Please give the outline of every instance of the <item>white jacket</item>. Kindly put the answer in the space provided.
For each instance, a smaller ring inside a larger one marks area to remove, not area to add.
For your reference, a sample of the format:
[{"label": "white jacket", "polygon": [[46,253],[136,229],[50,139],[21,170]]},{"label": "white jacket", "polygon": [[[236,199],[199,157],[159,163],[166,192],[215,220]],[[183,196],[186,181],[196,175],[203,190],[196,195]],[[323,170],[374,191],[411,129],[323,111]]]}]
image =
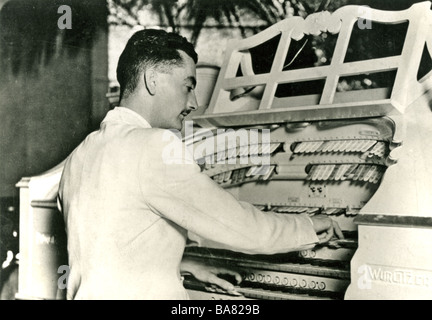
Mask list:
[{"label": "white jacket", "polygon": [[[309,218],[304,215],[287,215],[272,213],[263,213],[248,203],[240,202],[201,171],[180,140],[168,130],[152,128],[141,116],[127,108],[116,108],[107,114],[99,130],[90,134],[73,152],[66,161],[59,189],[59,198],[63,209],[68,237],[68,250],[70,270],[67,295],[69,299],[187,299],[188,295],[182,284],[179,269],[186,242],[188,231],[242,252],[262,254],[280,253],[294,250],[319,242]],[[180,148],[180,158],[167,161],[167,147],[172,148]]]}]

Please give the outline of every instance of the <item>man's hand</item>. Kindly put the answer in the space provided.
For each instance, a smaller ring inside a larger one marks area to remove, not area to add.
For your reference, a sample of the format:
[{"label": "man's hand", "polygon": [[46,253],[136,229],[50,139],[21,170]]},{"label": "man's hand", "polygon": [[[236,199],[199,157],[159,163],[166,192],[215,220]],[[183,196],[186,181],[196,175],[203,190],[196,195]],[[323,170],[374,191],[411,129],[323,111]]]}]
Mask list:
[{"label": "man's hand", "polygon": [[225,292],[236,295],[241,295],[236,292],[233,284],[228,281],[217,276],[223,274],[229,275],[233,277],[238,284],[242,281],[242,277],[238,272],[225,268],[207,265],[203,263],[193,259],[187,258],[183,258],[182,262],[180,267],[182,274],[189,273],[193,275],[196,279],[209,285],[208,289],[212,291],[216,291]]},{"label": "man's hand", "polygon": [[325,243],[332,239],[335,236],[340,239],[344,239],[342,231],[337,222],[326,216],[319,215],[317,216],[312,216],[311,219],[313,223],[314,229],[317,234],[319,239],[320,239],[320,243]]}]

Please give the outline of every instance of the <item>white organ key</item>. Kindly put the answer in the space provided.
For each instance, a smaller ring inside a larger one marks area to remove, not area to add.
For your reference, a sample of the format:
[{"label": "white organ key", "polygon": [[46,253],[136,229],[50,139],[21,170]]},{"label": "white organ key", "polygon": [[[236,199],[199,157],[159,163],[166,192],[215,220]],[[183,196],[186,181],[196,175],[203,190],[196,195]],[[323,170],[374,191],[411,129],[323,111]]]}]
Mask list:
[{"label": "white organ key", "polygon": [[372,153],[374,153],[378,151],[382,145],[382,142],[381,141],[377,141],[373,148],[369,151]]},{"label": "white organ key", "polygon": [[335,213],[335,212],[339,210],[336,208],[329,208],[331,209],[326,209],[325,212],[327,215],[331,215]]},{"label": "white organ key", "polygon": [[345,148],[347,144],[347,141],[345,140],[341,140],[339,144],[336,147],[334,151],[336,152],[340,152],[344,151]]},{"label": "white organ key", "polygon": [[242,149],[243,147],[237,144],[236,151],[236,157],[239,157],[242,151],[244,150]]},{"label": "white organ key", "polygon": [[314,147],[315,143],[314,141],[310,141],[306,142],[307,146],[305,150],[304,149],[304,153],[311,153]]},{"label": "white organ key", "polygon": [[250,149],[249,154],[252,155],[258,155],[259,153],[259,145],[257,144],[253,144],[255,145],[250,145]]},{"label": "white organ key", "polygon": [[315,141],[311,141],[313,142],[310,142],[310,145],[308,149],[308,153],[312,153],[316,151],[316,150],[319,146],[322,143],[318,141],[319,142]]},{"label": "white organ key", "polygon": [[302,142],[298,142],[300,143],[297,143],[296,147],[294,148],[293,153],[300,153],[300,151],[302,147]]},{"label": "white organ key", "polygon": [[322,152],[322,151],[325,146],[326,142],[324,141],[319,141],[319,145],[317,147],[314,151],[315,152]]},{"label": "white organ key", "polygon": [[227,159],[235,158],[237,154],[237,152],[236,148],[232,148],[228,150],[227,155]]},{"label": "white organ key", "polygon": [[222,152],[221,151],[217,152],[216,160],[217,158],[217,163],[221,163],[223,159],[224,160],[225,159],[226,151]]},{"label": "white organ key", "polygon": [[255,166],[253,166],[249,168],[246,174],[246,178],[247,177],[255,175],[253,174],[256,170],[257,167]]},{"label": "white organ key", "polygon": [[336,173],[338,170],[340,166],[339,163],[338,165],[334,165],[334,167],[330,174],[327,178],[327,180],[334,180]]},{"label": "white organ key", "polygon": [[226,182],[229,180],[230,180],[232,173],[231,169],[230,171],[228,171],[224,173],[224,177],[223,181]]},{"label": "white organ key", "polygon": [[307,180],[311,180],[313,175],[317,168],[317,166],[316,165],[312,165],[308,173],[308,175],[306,179]]},{"label": "white organ key", "polygon": [[240,183],[244,180],[246,172],[242,169],[238,169],[233,172],[232,181],[234,183]]},{"label": "white organ key", "polygon": [[325,152],[333,152],[335,145],[336,147],[337,141],[329,141],[328,145],[326,147]]},{"label": "white organ key", "polygon": [[265,155],[272,153],[270,152],[271,148],[271,145],[269,144],[262,144],[262,149],[261,154],[264,154],[262,155],[267,154]]},{"label": "white organ key", "polygon": [[264,175],[262,179],[264,180],[268,180],[271,175],[273,172],[275,168],[275,166],[271,166],[268,168],[268,172]]},{"label": "white organ key", "polygon": [[348,142],[345,148],[345,152],[351,152],[354,146],[355,146],[356,140],[348,140]]},{"label": "white organ key", "polygon": [[319,147],[322,143],[321,141],[314,141],[313,143],[312,141],[309,151],[309,153],[314,153]]},{"label": "white organ key", "polygon": [[333,141],[327,141],[325,142],[324,143],[324,144],[321,149],[321,152],[325,153],[326,152],[327,152],[329,148],[329,146],[330,148],[333,143]]},{"label": "white organ key", "polygon": [[353,140],[345,140],[341,146],[339,148],[339,152],[347,152],[347,148],[351,146],[350,145],[352,141]]},{"label": "white organ key", "polygon": [[240,147],[240,151],[239,155],[240,157],[244,157],[248,155],[249,151],[249,147],[248,145],[244,145]]},{"label": "white organ key", "polygon": [[330,165],[329,168],[329,172],[327,172],[326,177],[324,180],[330,179],[330,177],[334,176],[336,172],[335,169],[336,171],[336,167],[339,165]]},{"label": "white organ key", "polygon": [[318,180],[319,180],[319,177],[322,176],[324,169],[325,171],[325,166],[321,165],[316,165],[316,168],[313,173],[312,178],[313,181]]},{"label": "white organ key", "polygon": [[346,150],[346,152],[357,152],[358,145],[359,146],[362,142],[362,140],[352,140],[350,145]]},{"label": "white organ key", "polygon": [[321,174],[322,169],[323,171],[323,166],[321,165],[314,165],[315,168],[314,168],[311,178],[312,182],[313,181],[317,180],[318,176],[322,175]]},{"label": "white organ key", "polygon": [[336,142],[335,140],[335,145],[333,147],[331,151],[333,152],[337,152],[340,146],[342,145],[343,141],[339,140],[337,140]]},{"label": "white organ key", "polygon": [[350,175],[352,175],[356,168],[357,168],[358,164],[351,164],[349,168],[344,174],[341,178],[341,180],[344,180],[350,177]]},{"label": "white organ key", "polygon": [[367,151],[376,144],[376,140],[365,140],[363,145],[362,146],[360,151],[363,152]]},{"label": "white organ key", "polygon": [[374,184],[375,184],[379,182],[384,173],[384,170],[383,169],[379,169],[376,174],[373,180],[374,181],[370,181]]},{"label": "white organ key", "polygon": [[297,152],[298,153],[303,153],[306,149],[308,145],[307,146],[307,142],[301,142],[298,146],[299,148]]},{"label": "white organ key", "polygon": [[206,157],[206,168],[208,165],[209,170],[211,168],[214,168],[215,167],[214,158],[213,154],[212,154]]},{"label": "white organ key", "polygon": [[319,180],[327,180],[329,178],[333,171],[335,167],[335,165],[324,165],[324,169],[321,176],[320,175]]},{"label": "white organ key", "polygon": [[372,165],[366,165],[362,166],[364,167],[362,171],[359,176],[358,180],[360,181],[364,181],[363,180],[368,171],[370,170],[371,166]]},{"label": "white organ key", "polygon": [[314,208],[308,208],[307,213],[307,214],[311,215],[315,215],[315,214],[319,213],[320,209],[321,208],[312,207]]},{"label": "white organ key", "polygon": [[270,154],[272,154],[280,145],[280,143],[272,143],[270,149]]},{"label": "white organ key", "polygon": [[313,143],[309,151],[312,153],[316,152],[317,149],[318,151],[318,148],[324,143],[321,141],[317,141],[313,142]]},{"label": "white organ key", "polygon": [[344,141],[345,140],[337,140],[335,144],[335,146],[334,146],[332,151],[335,152],[339,152],[340,147],[343,145]]},{"label": "white organ key", "polygon": [[364,175],[363,179],[361,180],[365,181],[369,181],[369,180],[375,172],[376,170],[376,166],[374,165],[372,165],[369,169]]},{"label": "white organ key", "polygon": [[344,164],[339,167],[335,176],[335,180],[341,180],[341,179],[347,171],[347,170],[352,166],[348,164]]},{"label": "white organ key", "polygon": [[275,212],[280,213],[286,213],[290,212],[289,209],[289,207],[280,207],[276,209]]},{"label": "white organ key", "polygon": [[380,151],[378,154],[379,157],[383,157],[385,153],[386,149],[386,144],[383,142],[381,142],[381,146]]},{"label": "white organ key", "polygon": [[329,148],[332,146],[333,142],[334,141],[326,141],[322,147],[321,150],[321,152],[326,153],[324,152],[328,152]]},{"label": "white organ key", "polygon": [[352,209],[347,209],[346,211],[346,215],[349,216],[354,216],[358,214],[358,210]]},{"label": "white organ key", "polygon": [[368,142],[362,147],[361,152],[365,152],[367,151],[378,142],[374,141],[376,140],[368,140]]},{"label": "white organ key", "polygon": [[385,143],[381,141],[377,143],[371,151],[372,156],[375,155],[379,157],[383,157],[384,156],[385,148]]},{"label": "white organ key", "polygon": [[304,146],[304,148],[302,150],[303,153],[308,153],[311,147],[311,142],[307,141],[309,142],[303,142]]},{"label": "white organ key", "polygon": [[211,164],[211,155],[209,155],[205,157],[205,161],[206,165],[209,164]]},{"label": "white organ key", "polygon": [[248,169],[246,168],[244,168],[240,170],[239,176],[241,181],[244,181],[246,173]]},{"label": "white organ key", "polygon": [[360,175],[364,169],[365,165],[359,165],[357,168],[353,177],[352,180],[358,180]]},{"label": "white organ key", "polygon": [[366,142],[368,140],[357,140],[352,148],[352,151],[355,152],[360,152],[361,148]]},{"label": "white organ key", "polygon": [[236,183],[238,179],[238,176],[239,170],[233,170],[232,172],[231,181],[232,183]]},{"label": "white organ key", "polygon": [[[359,152],[365,152],[363,151],[362,151],[368,144],[369,146],[370,140],[360,140],[360,142],[357,146],[356,151]],[[369,147],[366,148],[366,149],[367,150]]]},{"label": "white organ key", "polygon": [[262,149],[263,145],[261,144],[259,144],[257,145],[258,149],[258,154],[262,154]]}]

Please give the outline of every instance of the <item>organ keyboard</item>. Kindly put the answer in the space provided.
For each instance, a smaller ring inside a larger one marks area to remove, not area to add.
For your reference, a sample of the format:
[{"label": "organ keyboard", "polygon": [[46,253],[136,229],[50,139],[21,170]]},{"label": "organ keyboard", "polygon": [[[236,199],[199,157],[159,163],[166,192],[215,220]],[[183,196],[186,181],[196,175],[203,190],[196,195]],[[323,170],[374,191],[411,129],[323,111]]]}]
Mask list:
[{"label": "organ keyboard", "polygon": [[[344,7],[331,14],[327,12],[313,14],[304,20],[297,17],[287,19],[248,39],[232,42],[229,46],[208,109],[192,119],[201,128],[185,141],[201,164],[203,172],[239,199],[253,204],[262,211],[289,214],[328,215],[338,222],[346,237],[308,250],[278,255],[248,255],[190,235],[197,242],[186,249],[185,255],[241,271],[244,281],[236,287],[243,298],[260,299],[285,299],[432,298],[432,287],[413,289],[408,293],[389,280],[382,289],[383,277],[372,276],[372,268],[377,265],[388,272],[420,265],[428,276],[432,266],[431,259],[409,251],[412,260],[403,263],[396,257],[398,248],[407,253],[406,246],[420,246],[406,235],[406,228],[412,228],[405,218],[426,230],[427,237],[419,244],[427,247],[430,239],[431,218],[417,220],[421,215],[431,216],[429,210],[432,181],[417,170],[431,173],[425,162],[431,151],[419,149],[418,138],[407,137],[406,127],[415,127],[425,139],[421,144],[432,147],[426,119],[432,120],[425,93],[430,87],[430,72],[420,79],[418,75],[432,39],[424,33],[432,21],[430,3],[423,2],[403,11],[393,12],[370,9],[366,12],[355,6]],[[365,61],[347,62],[346,56],[353,27],[360,19],[370,19],[374,23],[403,23],[409,21],[401,54]],[[288,70],[283,69],[290,43],[307,35],[317,35],[323,32],[339,34],[330,65]],[[338,83],[344,76],[365,75],[395,70],[393,81],[388,87],[342,92],[338,90]],[[187,278],[185,284],[194,299],[239,299]],[[392,178],[403,173],[406,180],[422,181],[422,190],[410,195],[398,193],[401,199],[393,199],[389,186],[389,180],[401,188],[404,182]],[[325,82],[319,94],[277,94],[279,87],[289,84],[315,85],[318,78]],[[274,58],[270,66],[258,68],[252,53],[261,45],[276,39],[277,44],[268,55]],[[234,134],[245,129],[251,143],[221,143],[227,133],[222,128],[234,128]],[[415,173],[400,164],[407,161],[406,153],[414,152],[422,159]],[[403,212],[393,209],[410,203],[414,206]],[[202,155],[203,144],[215,145]],[[267,157],[267,163],[256,163],[256,157]],[[384,241],[393,232],[401,238]],[[420,198],[422,208],[414,208]],[[376,242],[370,244],[371,231]],[[206,128],[212,133],[206,135],[202,128]],[[415,147],[409,142],[418,139]]]},{"label": "organ keyboard", "polygon": [[[187,257],[239,270],[244,280],[236,286],[237,295],[229,294],[190,277],[185,278],[184,283],[192,299],[432,299],[432,257],[429,252],[432,241],[432,170],[428,162],[432,157],[430,97],[428,91],[431,87],[430,69],[418,76],[432,49],[430,2],[426,1],[400,11],[384,11],[354,6],[343,7],[332,13],[323,12],[310,15],[305,19],[298,17],[288,18],[252,37],[230,42],[207,110],[192,118],[193,126],[186,129],[185,144],[193,154],[202,171],[240,200],[250,202],[264,212],[287,214],[330,215],[341,226],[346,239],[336,240],[304,251],[272,255],[254,255],[239,252],[189,233],[191,244],[184,250]],[[65,261],[60,254],[63,234],[49,222],[56,219],[55,197],[61,172],[61,165],[40,176],[22,179],[20,183],[20,254],[19,297],[58,298],[56,283],[58,266]],[[354,26],[365,19],[371,21],[372,29],[380,24],[392,27],[408,22],[400,52],[389,56],[357,61],[347,61],[346,57]],[[327,65],[284,70],[285,62],[291,42],[323,33],[337,35],[333,56]],[[386,86],[346,92],[339,90],[340,80],[357,75],[364,76],[385,73],[392,72],[392,82]],[[268,55],[274,59],[266,71],[254,59],[256,48],[270,41],[277,44]],[[313,91],[290,95],[279,94],[289,84],[312,85]],[[324,85],[316,89],[317,79]]]}]

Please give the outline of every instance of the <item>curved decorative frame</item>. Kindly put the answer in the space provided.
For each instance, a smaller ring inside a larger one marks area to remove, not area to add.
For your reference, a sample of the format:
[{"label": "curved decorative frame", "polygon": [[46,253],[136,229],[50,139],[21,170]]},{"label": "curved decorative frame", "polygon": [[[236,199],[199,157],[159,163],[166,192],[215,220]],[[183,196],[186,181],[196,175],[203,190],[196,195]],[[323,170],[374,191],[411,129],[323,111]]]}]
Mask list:
[{"label": "curved decorative frame", "polygon": [[[372,9],[362,6],[345,6],[332,13],[322,12],[313,14],[304,19],[300,17],[292,17],[284,20],[249,38],[241,40],[233,40],[229,43],[223,64],[208,108],[205,114],[192,119],[203,127],[265,124],[281,122],[352,118],[402,114],[407,106],[425,92],[425,81],[430,81],[430,72],[417,82],[417,75],[425,43],[430,53],[432,50],[432,37],[430,31],[431,18],[430,1],[415,4],[408,9],[399,11],[387,11]],[[367,21],[391,24],[409,22],[408,29],[401,55],[353,62],[344,62],[354,24],[359,21]],[[283,71],[283,65],[292,39],[299,40],[306,35],[318,35],[323,32],[339,33],[330,65]],[[396,70],[396,77],[390,94],[378,94],[376,99],[371,100],[370,93],[356,94],[354,98],[348,97],[339,102],[335,98],[339,77]],[[274,97],[278,84],[318,80],[325,80],[325,84],[317,103],[305,106],[285,106],[285,101],[290,98],[279,99]],[[270,72],[262,74],[254,74],[250,54],[248,50],[280,34],[281,36]],[[230,91],[250,87],[265,86],[261,101],[248,101],[249,106],[248,110],[239,110],[230,99]],[[240,65],[244,76],[235,76]]]}]

